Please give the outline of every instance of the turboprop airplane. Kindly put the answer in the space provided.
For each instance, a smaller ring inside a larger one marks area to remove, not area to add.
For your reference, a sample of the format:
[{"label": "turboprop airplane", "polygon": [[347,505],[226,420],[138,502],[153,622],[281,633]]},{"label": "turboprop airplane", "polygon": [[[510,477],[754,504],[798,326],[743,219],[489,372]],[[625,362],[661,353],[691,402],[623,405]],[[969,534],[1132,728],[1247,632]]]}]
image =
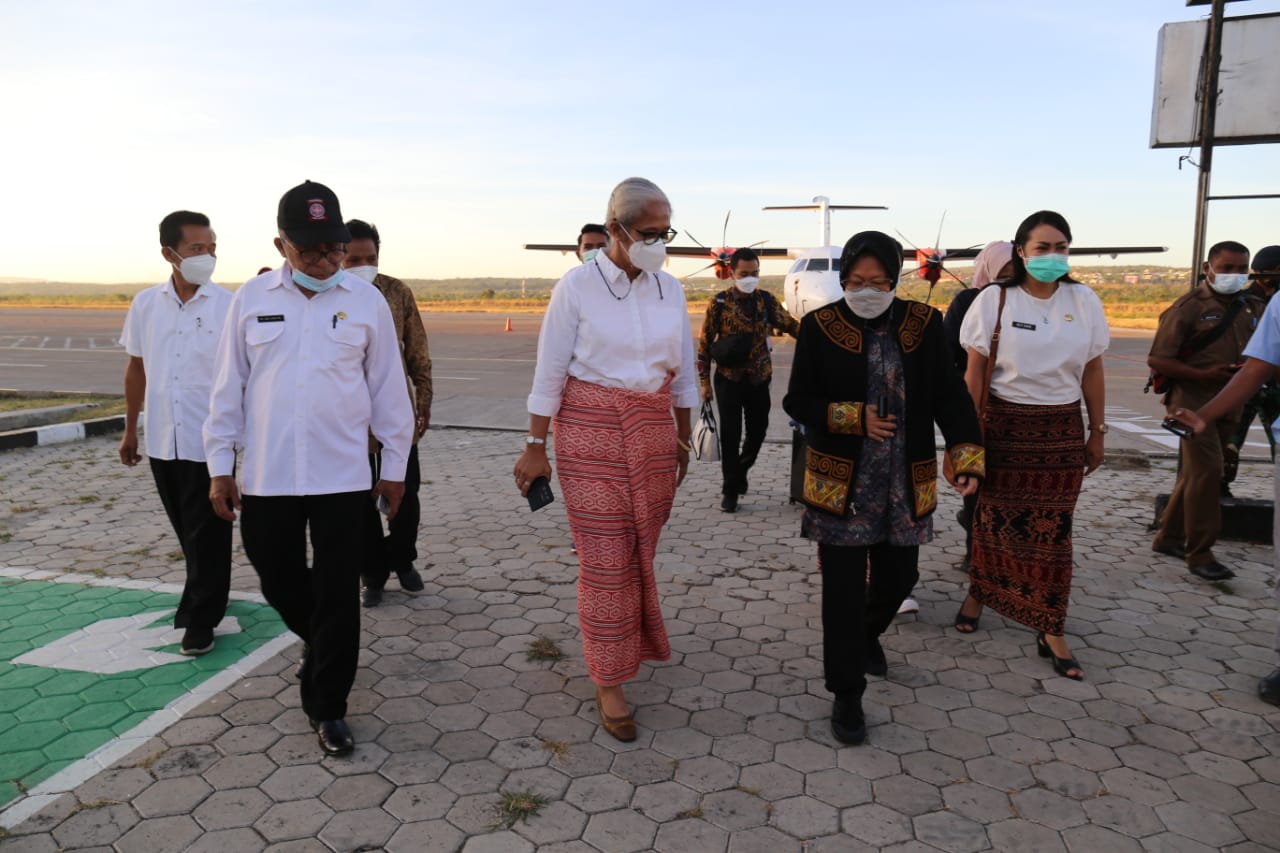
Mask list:
[{"label": "turboprop airplane", "polygon": [[[839,279],[839,261],[843,246],[831,245],[830,213],[834,210],[888,210],[884,205],[832,205],[828,197],[818,195],[810,204],[765,206],[762,210],[816,210],[819,214],[821,245],[809,248],[774,248],[755,244],[751,247],[763,259],[794,258],[783,280],[783,304],[797,320],[810,311],[840,299],[843,292]],[[972,260],[980,250],[980,246],[953,249],[937,248],[918,248],[908,245],[903,248],[904,268],[902,278],[914,275],[930,283],[929,293],[944,274],[966,283],[946,267],[946,262]],[[727,280],[733,277],[728,263],[735,249],[726,245],[712,249],[701,246],[669,246],[666,251],[669,257],[711,259],[705,269],[712,268],[717,279]],[[1115,257],[1121,254],[1159,253],[1167,251],[1167,247],[1150,246],[1083,247],[1071,246],[1071,255],[1094,255]],[[524,249],[575,252],[577,247],[571,244],[525,244]]]}]

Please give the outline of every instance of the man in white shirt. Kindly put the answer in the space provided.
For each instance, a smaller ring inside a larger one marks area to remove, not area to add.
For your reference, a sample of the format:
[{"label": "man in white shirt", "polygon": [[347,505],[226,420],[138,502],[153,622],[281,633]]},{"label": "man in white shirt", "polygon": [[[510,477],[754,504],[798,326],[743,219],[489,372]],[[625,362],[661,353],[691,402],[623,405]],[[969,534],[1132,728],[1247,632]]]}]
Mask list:
[{"label": "man in white shirt", "polygon": [[[301,701],[325,753],[349,753],[355,745],[344,719],[357,665],[361,613],[357,601],[364,548],[363,509],[370,496],[367,454],[369,431],[382,445],[382,475],[371,493],[394,519],[401,501],[414,421],[393,320],[385,299],[373,285],[340,269],[350,238],[335,194],[326,186],[308,181],[286,192],[278,205],[276,246],[286,263],[245,283],[235,295],[219,348],[209,417],[203,429],[214,511],[229,521],[242,508],[241,529],[246,553],[260,577],[264,596],[305,644],[299,671]],[[242,449],[242,495],[232,474],[237,448]],[[311,567],[306,564],[308,535],[314,553]]]},{"label": "man in white shirt", "polygon": [[186,564],[186,582],[174,620],[174,627],[185,629],[180,651],[186,655],[203,655],[214,648],[214,628],[223,618],[228,602],[231,568],[231,524],[215,515],[207,499],[209,483],[201,431],[208,410],[215,352],[232,297],[229,292],[210,281],[215,265],[216,237],[205,214],[178,210],[165,217],[159,225],[161,255],[173,269],[169,280],[139,292],[131,303],[120,340],[129,357],[125,373],[126,426],[119,448],[120,461],[131,467],[140,462],[138,427],[139,412],[144,412],[145,449],[162,504],[180,542]]}]

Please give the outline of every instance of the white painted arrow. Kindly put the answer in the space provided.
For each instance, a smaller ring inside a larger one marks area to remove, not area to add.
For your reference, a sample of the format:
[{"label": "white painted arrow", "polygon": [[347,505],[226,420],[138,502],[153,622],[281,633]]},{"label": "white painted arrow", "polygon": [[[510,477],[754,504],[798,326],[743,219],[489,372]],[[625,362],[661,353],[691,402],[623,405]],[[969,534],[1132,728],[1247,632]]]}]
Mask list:
[{"label": "white painted arrow", "polygon": [[[99,621],[13,659],[11,663],[100,674],[113,674],[156,667],[189,659],[177,654],[155,651],[157,648],[181,643],[183,630],[169,627],[174,611],[153,611],[136,615]],[[220,635],[239,633],[241,629],[235,617],[225,617],[216,632]]]}]

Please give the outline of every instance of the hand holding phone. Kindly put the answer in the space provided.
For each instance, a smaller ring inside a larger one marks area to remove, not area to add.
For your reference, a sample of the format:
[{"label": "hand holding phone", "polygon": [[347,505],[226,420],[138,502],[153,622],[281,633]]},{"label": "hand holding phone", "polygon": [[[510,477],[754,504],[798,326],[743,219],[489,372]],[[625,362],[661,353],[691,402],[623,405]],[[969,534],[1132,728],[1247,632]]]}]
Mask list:
[{"label": "hand holding phone", "polygon": [[1194,435],[1194,429],[1172,417],[1165,417],[1161,424],[1164,429],[1178,436],[1183,439],[1191,439]]},{"label": "hand holding phone", "polygon": [[530,509],[534,511],[539,510],[554,501],[554,495],[551,489],[548,478],[544,476],[539,476],[530,484],[527,495]]}]

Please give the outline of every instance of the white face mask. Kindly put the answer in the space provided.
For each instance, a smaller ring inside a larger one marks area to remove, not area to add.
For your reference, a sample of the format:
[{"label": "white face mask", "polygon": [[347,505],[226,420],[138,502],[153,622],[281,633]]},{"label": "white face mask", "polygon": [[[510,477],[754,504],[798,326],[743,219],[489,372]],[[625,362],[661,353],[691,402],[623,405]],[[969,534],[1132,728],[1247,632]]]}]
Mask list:
[{"label": "white face mask", "polygon": [[1232,295],[1241,291],[1248,283],[1248,274],[1230,273],[1217,273],[1209,282],[1210,287],[1216,292],[1222,295]]},{"label": "white face mask", "polygon": [[863,319],[874,319],[884,313],[892,303],[894,296],[894,291],[882,291],[872,288],[859,288],[844,290],[844,299],[855,315]]},{"label": "white face mask", "polygon": [[363,265],[345,268],[345,272],[373,284],[373,282],[378,273],[378,266]]},{"label": "white face mask", "polygon": [[188,283],[198,286],[210,283],[216,264],[216,258],[208,253],[184,258],[177,264],[171,264]]},{"label": "white face mask", "polygon": [[[656,273],[661,270],[666,260],[666,245],[661,240],[648,244],[641,240],[637,239],[628,247],[628,256],[631,262],[636,268],[649,273]],[[630,238],[630,233],[623,225],[623,229]]]},{"label": "white face mask", "polygon": [[735,280],[735,287],[745,294],[750,294],[756,289],[759,283],[759,277],[748,276]]}]

